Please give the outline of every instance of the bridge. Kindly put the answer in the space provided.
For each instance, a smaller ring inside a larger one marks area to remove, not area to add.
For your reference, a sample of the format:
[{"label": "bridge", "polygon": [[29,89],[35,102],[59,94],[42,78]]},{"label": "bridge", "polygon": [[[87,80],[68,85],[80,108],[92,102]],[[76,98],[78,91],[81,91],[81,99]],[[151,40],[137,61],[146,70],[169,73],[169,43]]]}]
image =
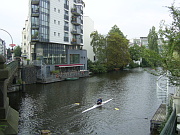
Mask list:
[{"label": "bridge", "polygon": [[6,60],[4,56],[0,55],[0,127],[0,134],[9,135],[16,135],[18,132],[18,127],[19,113],[15,110],[9,106],[9,100],[7,96],[7,88],[10,84],[14,78],[14,75],[17,73],[18,69],[18,61],[13,61],[9,63],[6,63]]}]

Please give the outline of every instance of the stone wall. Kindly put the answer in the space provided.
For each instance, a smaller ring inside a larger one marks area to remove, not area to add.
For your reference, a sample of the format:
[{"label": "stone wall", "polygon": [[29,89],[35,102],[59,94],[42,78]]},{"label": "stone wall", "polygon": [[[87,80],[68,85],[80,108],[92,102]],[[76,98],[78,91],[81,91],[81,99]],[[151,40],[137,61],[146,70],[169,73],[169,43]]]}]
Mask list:
[{"label": "stone wall", "polygon": [[24,68],[23,66],[21,73],[22,77],[22,81],[26,84],[31,84],[36,83],[37,79],[36,75],[37,77],[37,70],[35,66],[25,66]]}]

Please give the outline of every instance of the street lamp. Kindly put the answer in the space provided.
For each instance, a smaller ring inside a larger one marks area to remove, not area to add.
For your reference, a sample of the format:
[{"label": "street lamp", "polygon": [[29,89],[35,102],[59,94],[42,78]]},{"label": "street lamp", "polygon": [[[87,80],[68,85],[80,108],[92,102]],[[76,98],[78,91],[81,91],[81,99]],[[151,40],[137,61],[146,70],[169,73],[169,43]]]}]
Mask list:
[{"label": "street lamp", "polygon": [[12,44],[9,45],[12,47],[11,54],[12,52],[12,60],[14,60],[13,47],[17,45],[13,44],[13,39],[11,35],[8,31],[5,30],[0,28],[0,30],[4,31],[9,34],[9,35],[11,38]]}]

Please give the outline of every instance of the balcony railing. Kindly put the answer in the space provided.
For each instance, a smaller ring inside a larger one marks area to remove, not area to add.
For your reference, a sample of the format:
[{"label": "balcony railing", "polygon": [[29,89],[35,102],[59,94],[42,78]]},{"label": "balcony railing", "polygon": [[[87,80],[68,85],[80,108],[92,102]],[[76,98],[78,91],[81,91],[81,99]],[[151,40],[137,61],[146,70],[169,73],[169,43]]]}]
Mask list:
[{"label": "balcony railing", "polygon": [[79,15],[81,15],[83,13],[81,9],[77,8],[72,8],[71,10],[72,14]]},{"label": "balcony railing", "polygon": [[35,5],[39,4],[39,0],[33,0],[30,2],[34,5],[37,4]]},{"label": "balcony railing", "polygon": [[77,35],[81,34],[81,29],[73,29],[71,32],[72,34]]},{"label": "balcony railing", "polygon": [[71,23],[75,25],[79,25],[83,23],[80,23],[83,21],[77,17],[74,17],[73,15],[71,22]]},{"label": "balcony railing", "polygon": [[81,39],[77,39],[73,38],[71,42],[71,44],[76,45],[80,45],[81,43]]},{"label": "balcony railing", "polygon": [[32,24],[32,29],[39,29],[39,24]]},{"label": "balcony railing", "polygon": [[75,0],[73,1],[77,4],[84,4],[83,0]]}]

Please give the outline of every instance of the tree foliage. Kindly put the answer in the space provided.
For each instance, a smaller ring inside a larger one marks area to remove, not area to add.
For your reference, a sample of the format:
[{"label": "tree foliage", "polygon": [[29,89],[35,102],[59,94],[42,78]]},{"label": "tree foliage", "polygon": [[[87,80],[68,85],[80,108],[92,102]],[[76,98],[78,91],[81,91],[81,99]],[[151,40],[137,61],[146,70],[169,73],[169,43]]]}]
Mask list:
[{"label": "tree foliage", "polygon": [[92,38],[91,45],[93,47],[93,51],[95,54],[95,55],[97,58],[98,63],[100,63],[104,65],[109,69],[107,70],[111,70],[115,68],[122,68],[127,65],[130,61],[130,55],[128,51],[128,41],[124,35],[116,25],[115,24],[109,32],[107,36],[104,36],[100,34],[96,31],[92,32],[90,36]]},{"label": "tree foliage", "polygon": [[113,32],[115,33],[109,32],[109,34],[107,38],[107,44],[108,42],[107,51],[107,66],[111,68],[120,68],[124,67],[129,63],[131,59],[130,60],[130,55],[128,49],[128,40],[121,34],[120,36],[119,32]]},{"label": "tree foliage", "polygon": [[169,25],[168,25],[163,22],[161,24],[161,28],[159,32],[161,36],[161,37],[165,38],[163,50],[162,57],[162,65],[163,69],[165,72],[168,71],[170,72],[169,77],[171,81],[172,84],[176,85],[180,85],[180,9],[178,8],[173,5],[169,7],[168,7],[170,11],[171,15],[173,19],[172,23]]},{"label": "tree foliage", "polygon": [[154,51],[158,53],[159,53],[158,44],[158,35],[155,30],[155,28],[153,25],[152,29],[150,29],[148,36],[148,45],[149,49]]},{"label": "tree foliage", "polygon": [[92,62],[92,61],[88,59],[88,69],[89,71],[94,73],[95,74],[99,73],[103,73],[107,72],[107,70],[106,66],[98,61],[94,62]]},{"label": "tree foliage", "polygon": [[14,50],[14,56],[17,57],[21,57],[21,47],[20,46],[16,46]]},{"label": "tree foliage", "polygon": [[95,55],[97,60],[102,62],[103,63],[105,59],[106,56],[105,55],[106,41],[106,37],[100,34],[96,31],[94,31],[94,32],[90,34],[91,39],[92,37],[91,46],[93,47],[93,51]]},{"label": "tree foliage", "polygon": [[111,29],[108,34],[116,33],[124,38],[126,38],[119,28],[118,27],[117,25],[114,25]]},{"label": "tree foliage", "polygon": [[136,61],[140,60],[140,59],[142,56],[142,47],[141,47],[136,44],[135,45],[129,48],[129,51],[131,59]]},{"label": "tree foliage", "polygon": [[96,31],[92,32],[90,36],[92,38],[91,45],[92,47],[98,62],[104,65],[109,69],[107,70],[111,70],[115,68],[122,68],[129,64],[130,60],[130,55],[128,51],[128,41],[124,35],[121,31],[115,24],[109,32],[107,36],[104,36],[100,34]]}]

